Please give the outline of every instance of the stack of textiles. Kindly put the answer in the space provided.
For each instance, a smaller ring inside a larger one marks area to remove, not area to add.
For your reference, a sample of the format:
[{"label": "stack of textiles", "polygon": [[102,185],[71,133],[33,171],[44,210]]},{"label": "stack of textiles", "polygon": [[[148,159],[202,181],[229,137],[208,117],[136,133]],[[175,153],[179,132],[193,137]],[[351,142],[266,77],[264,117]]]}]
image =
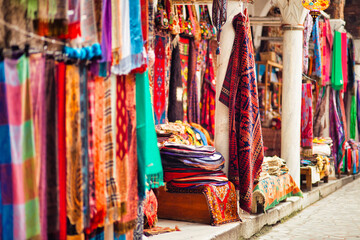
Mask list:
[{"label": "stack of textiles", "polygon": [[259,177],[258,181],[260,181],[266,178],[270,177],[270,175],[275,176],[279,176],[284,174],[288,172],[289,170],[287,166],[286,165],[286,161],[276,156],[272,156],[274,157],[264,157],[264,159],[262,165],[262,170]]},{"label": "stack of textiles", "polygon": [[166,124],[162,124],[156,125],[156,130],[158,137],[158,142],[160,147],[166,142],[170,143],[174,143],[188,145],[194,145],[198,146],[209,145],[214,146],[213,140],[207,130],[200,125],[195,123],[184,123],[180,121],[172,122]]},{"label": "stack of textiles", "polygon": [[223,157],[220,153],[216,152],[214,147],[210,146],[199,146],[187,145],[172,143],[165,143],[160,150],[164,171],[164,179],[167,183],[167,185],[171,185],[175,187],[184,188],[194,188],[210,184],[218,186],[225,185],[228,181],[227,177],[222,171],[225,161]]},{"label": "stack of textiles", "polygon": [[332,139],[330,138],[314,138],[313,141],[313,154],[316,155],[316,154],[326,156],[331,156],[331,147],[333,143]]},{"label": "stack of textiles", "polygon": [[343,166],[342,171],[350,173],[355,174],[360,171],[359,166],[360,166],[359,161],[360,161],[359,156],[360,143],[355,141],[351,139],[346,142],[345,149],[345,156],[343,160]]}]

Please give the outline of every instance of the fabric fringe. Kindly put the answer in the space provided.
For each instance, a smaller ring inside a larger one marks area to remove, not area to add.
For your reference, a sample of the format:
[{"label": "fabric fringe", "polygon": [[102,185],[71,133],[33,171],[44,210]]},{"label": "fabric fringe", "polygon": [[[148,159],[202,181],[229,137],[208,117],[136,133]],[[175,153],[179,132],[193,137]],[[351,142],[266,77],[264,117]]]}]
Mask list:
[{"label": "fabric fringe", "polygon": [[117,65],[113,65],[111,68],[111,72],[114,74],[119,75],[126,75],[130,73],[133,70],[137,68],[140,68],[145,63],[145,53],[144,51],[138,54],[132,55],[131,55],[123,59],[121,59]]},{"label": "fabric fringe", "polygon": [[178,45],[179,41],[179,37],[180,39],[179,35],[176,35],[171,42],[171,46],[174,48]]},{"label": "fabric fringe", "polygon": [[162,180],[163,178],[163,172],[161,171],[160,173],[152,174],[147,174],[147,187],[148,191],[151,187],[151,189],[156,188],[160,188],[158,187],[164,186],[164,184]]}]

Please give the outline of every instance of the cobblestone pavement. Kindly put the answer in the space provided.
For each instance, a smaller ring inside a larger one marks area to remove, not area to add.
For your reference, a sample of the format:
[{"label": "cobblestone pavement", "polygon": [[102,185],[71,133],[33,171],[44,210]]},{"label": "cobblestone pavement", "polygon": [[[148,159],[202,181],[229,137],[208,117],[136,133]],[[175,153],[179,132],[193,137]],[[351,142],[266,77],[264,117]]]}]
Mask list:
[{"label": "cobblestone pavement", "polygon": [[273,226],[270,231],[259,237],[257,239],[263,240],[274,239],[302,239],[300,240],[312,239],[316,240],[321,239],[360,239],[360,179],[357,179],[328,196],[305,209],[287,221]]}]

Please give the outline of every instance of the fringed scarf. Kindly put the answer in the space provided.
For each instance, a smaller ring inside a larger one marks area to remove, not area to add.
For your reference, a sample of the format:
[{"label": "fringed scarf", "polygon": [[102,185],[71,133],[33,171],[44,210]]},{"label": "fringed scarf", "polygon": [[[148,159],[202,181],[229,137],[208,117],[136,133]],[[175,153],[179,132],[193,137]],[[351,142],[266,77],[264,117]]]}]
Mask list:
[{"label": "fringed scarf", "polygon": [[314,59],[315,63],[314,66],[314,70],[313,74],[320,79],[321,79],[322,75],[322,61],[321,46],[320,35],[319,18],[317,18],[314,25],[312,33],[314,45],[315,45],[314,50]]},{"label": "fringed scarf", "polygon": [[190,39],[189,48],[189,55],[188,76],[188,118],[189,122],[200,123],[200,111],[198,97],[198,87],[196,78],[196,74],[197,58],[198,48],[196,43],[194,39]]},{"label": "fringed scarf", "polygon": [[138,174],[139,188],[139,195],[142,199],[145,195],[145,190],[151,188],[156,188],[163,185],[163,172],[160,157],[160,153],[157,145],[157,141],[153,119],[152,106],[151,108],[148,74],[146,71],[144,74],[136,74],[136,114],[137,124],[138,158],[138,166],[139,170]]},{"label": "fringed scarf", "polygon": [[67,65],[66,72],[66,147],[67,170],[66,173],[67,207],[66,205],[67,215],[71,225],[74,225],[77,234],[81,233],[83,229],[83,193],[82,188],[83,184],[81,154],[81,137],[80,106],[80,83],[79,68],[73,65]]},{"label": "fringed scarf", "polygon": [[263,143],[261,131],[261,123],[258,104],[258,97],[256,79],[254,66],[255,66],[251,40],[248,29],[248,18],[240,13],[233,18],[233,26],[235,30],[235,39],[226,74],[219,100],[224,104],[229,107],[230,129],[229,137],[230,141],[229,148],[230,163],[229,170],[229,180],[233,182],[237,190],[240,190],[240,207],[246,211],[250,212],[254,179],[257,177],[261,170],[261,166],[263,159]]},{"label": "fringed scarf", "polygon": [[215,76],[213,64],[213,60],[210,43],[207,50],[205,61],[206,66],[205,69],[205,73],[203,79],[202,87],[201,92],[201,115],[200,122],[203,127],[213,136],[215,135],[215,101],[216,95]]},{"label": "fringed scarf", "polygon": [[46,86],[45,71],[45,59],[42,54],[34,54],[29,57],[30,73],[30,86],[32,109],[34,128],[34,132],[36,155],[36,160],[38,164],[37,169],[38,174],[36,176],[40,176],[39,183],[39,194],[40,214],[41,234],[42,238],[47,239],[47,203],[46,192],[47,188],[46,173],[46,159],[46,129],[47,131],[46,124],[46,111],[45,90]]},{"label": "fringed scarf", "polygon": [[[39,185],[34,176],[37,176],[37,167],[40,163],[36,161],[36,157],[31,100],[30,84],[29,79],[29,63],[24,54],[18,59],[5,59],[4,65],[5,71],[5,76],[0,76],[1,82],[3,89],[2,106],[4,113],[1,110],[1,124],[5,129],[5,133],[4,150],[2,153],[1,162],[3,169],[1,176],[2,188],[1,200],[3,206],[10,210],[2,212],[3,217],[9,217],[3,223],[9,227],[1,230],[5,239],[31,239],[40,238],[39,193],[38,189]],[[7,152],[7,148],[11,149],[11,152]],[[5,182],[7,187],[4,190]],[[31,221],[26,220],[31,218]]]},{"label": "fringed scarf", "polygon": [[[127,140],[123,142],[128,145],[125,145],[125,151],[127,148],[127,153],[125,153],[124,159],[120,159],[125,167],[126,179],[126,190],[125,197],[126,209],[126,213],[122,216],[120,221],[114,224],[114,230],[117,236],[126,233],[133,235],[132,231],[135,227],[136,223],[137,212],[138,190],[138,185],[137,176],[138,170],[137,155],[138,155],[136,151],[137,147],[136,138],[136,125],[137,111],[134,109],[139,105],[135,104],[135,78],[134,74],[126,75],[125,83],[125,87],[126,97],[125,101],[126,107],[127,123],[121,124],[121,127],[127,129]],[[125,136],[124,134],[121,136]]]},{"label": "fringed scarf", "polygon": [[170,82],[169,91],[168,118],[169,122],[174,122],[177,120],[183,120],[183,95],[182,97],[183,91],[183,87],[181,71],[181,66],[180,53],[179,44],[177,44],[173,49],[171,59],[171,67]]},{"label": "fringed scarf", "polygon": [[57,139],[58,169],[59,195],[59,239],[65,239],[67,231],[66,218],[66,168],[67,170],[66,161],[66,112],[66,107],[65,103],[66,93],[66,82],[65,78],[66,74],[66,68],[65,63],[61,62],[57,66],[57,107]]},{"label": "fringed scarf", "polygon": [[[227,18],[227,0],[213,0],[212,11],[212,15],[213,25],[216,27],[217,31],[217,41],[219,44],[220,40],[221,28],[226,22]],[[220,50],[218,47],[217,54],[220,54]]]},{"label": "fringed scarf", "polygon": [[47,200],[47,233],[48,239],[56,239],[59,235],[59,201],[58,203],[59,195],[58,191],[59,187],[58,172],[59,165],[57,155],[57,146],[53,143],[57,143],[57,131],[55,127],[57,114],[56,111],[56,101],[57,97],[56,74],[56,67],[54,58],[48,57],[45,64],[45,75],[46,83],[45,94],[46,122],[46,168]]},{"label": "fringed scarf", "polygon": [[302,84],[302,92],[301,113],[301,146],[304,148],[308,149],[312,149],[313,133],[313,121],[312,100],[312,84],[310,83],[305,83],[307,84]]}]

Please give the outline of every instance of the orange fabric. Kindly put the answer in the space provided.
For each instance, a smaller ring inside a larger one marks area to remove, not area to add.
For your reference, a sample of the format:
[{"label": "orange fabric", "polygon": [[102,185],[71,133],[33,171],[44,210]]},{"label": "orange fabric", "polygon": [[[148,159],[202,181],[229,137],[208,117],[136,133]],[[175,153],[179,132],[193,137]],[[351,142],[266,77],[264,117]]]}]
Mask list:
[{"label": "orange fabric", "polygon": [[95,126],[94,133],[95,137],[94,148],[94,157],[95,185],[96,207],[96,213],[92,222],[98,226],[103,226],[106,213],[106,201],[105,188],[106,184],[105,177],[105,167],[104,142],[104,95],[105,91],[104,84],[104,79],[101,77],[95,77]]}]

